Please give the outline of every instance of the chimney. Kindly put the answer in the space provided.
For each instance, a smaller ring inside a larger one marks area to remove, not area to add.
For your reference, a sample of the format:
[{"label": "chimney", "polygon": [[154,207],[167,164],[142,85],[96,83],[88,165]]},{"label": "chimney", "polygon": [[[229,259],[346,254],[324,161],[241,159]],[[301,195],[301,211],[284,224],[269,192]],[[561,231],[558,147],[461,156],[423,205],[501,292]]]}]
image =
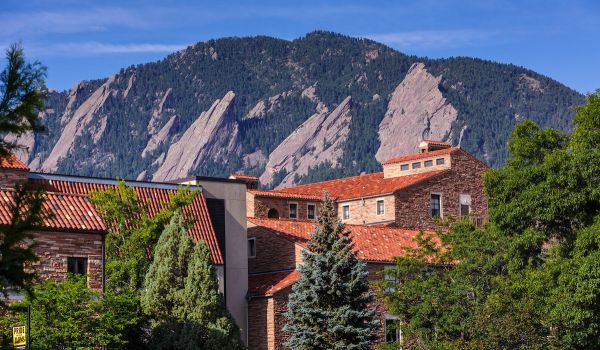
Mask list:
[{"label": "chimney", "polygon": [[247,189],[257,189],[258,187],[258,178],[254,176],[245,175],[241,174],[231,174],[228,179],[242,180],[246,185]]},{"label": "chimney", "polygon": [[425,153],[438,150],[445,149],[452,147],[452,145],[446,142],[441,141],[429,140],[423,140],[419,145],[420,153]]}]

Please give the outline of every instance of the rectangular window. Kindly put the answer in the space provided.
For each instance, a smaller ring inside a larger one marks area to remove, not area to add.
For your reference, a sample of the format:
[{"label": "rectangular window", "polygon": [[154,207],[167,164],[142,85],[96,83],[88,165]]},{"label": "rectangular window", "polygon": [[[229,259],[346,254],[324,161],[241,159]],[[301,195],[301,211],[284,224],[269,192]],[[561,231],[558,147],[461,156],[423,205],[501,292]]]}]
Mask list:
[{"label": "rectangular window", "polygon": [[254,237],[250,237],[252,238],[248,238],[248,258],[252,258],[256,257],[256,238]]},{"label": "rectangular window", "polygon": [[399,323],[400,325],[399,319],[386,317],[384,323],[385,321],[384,329],[385,335],[385,339],[386,343],[397,344],[400,350],[401,334]]},{"label": "rectangular window", "polygon": [[436,159],[436,165],[441,165],[445,164],[445,158],[440,158]]},{"label": "rectangular window", "polygon": [[307,207],[307,219],[312,220],[314,220],[316,217],[316,206],[313,204],[308,204]]},{"label": "rectangular window", "polygon": [[465,217],[470,215],[471,199],[470,195],[466,194],[460,194],[459,198],[460,206],[460,215],[461,217]]},{"label": "rectangular window", "polygon": [[431,197],[431,217],[434,218],[441,217],[441,195],[439,194],[433,194],[432,192]]},{"label": "rectangular window", "polygon": [[416,163],[412,163],[412,169],[416,169],[421,168],[421,163],[419,162],[414,162]]},{"label": "rectangular window", "polygon": [[424,166],[426,167],[430,167],[433,166],[433,160],[428,160],[424,162]]},{"label": "rectangular window", "polygon": [[87,275],[87,260],[89,259],[82,257],[68,257],[67,260],[67,269],[68,273],[85,275],[86,273]]},{"label": "rectangular window", "polygon": [[395,285],[397,282],[396,269],[395,271],[396,266],[385,266],[384,269],[384,280],[391,285],[386,285],[385,290],[385,292],[390,293],[392,293],[396,291]]},{"label": "rectangular window", "polygon": [[401,171],[405,171],[409,170],[409,164],[403,164],[400,166],[401,170]]},{"label": "rectangular window", "polygon": [[343,211],[343,220],[347,220],[350,219],[350,210],[349,205],[345,205],[342,207]]},{"label": "rectangular window", "polygon": [[298,204],[296,203],[290,203],[289,206],[289,218],[292,219],[297,219],[298,215],[297,208],[298,210]]},{"label": "rectangular window", "polygon": [[376,211],[377,215],[384,215],[385,211],[385,206],[384,199],[378,199],[376,203]]}]

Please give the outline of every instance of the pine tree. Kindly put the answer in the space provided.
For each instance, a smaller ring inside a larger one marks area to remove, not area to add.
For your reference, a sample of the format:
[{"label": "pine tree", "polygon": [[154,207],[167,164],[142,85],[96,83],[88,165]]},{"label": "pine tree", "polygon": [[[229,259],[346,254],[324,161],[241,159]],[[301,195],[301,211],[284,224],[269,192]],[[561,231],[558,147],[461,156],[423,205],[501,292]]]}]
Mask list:
[{"label": "pine tree", "polygon": [[204,242],[194,243],[188,235],[181,212],[176,212],[170,223],[163,232],[155,249],[154,258],[145,279],[142,297],[142,308],[150,316],[152,330],[150,346],[155,349],[242,349],[239,331],[225,305],[223,295],[219,293],[216,272],[210,261],[210,251]]},{"label": "pine tree", "polygon": [[303,263],[299,269],[300,278],[294,286],[289,298],[287,317],[288,323],[284,329],[290,336],[286,345],[292,349],[370,349],[375,339],[379,324],[374,310],[369,307],[374,295],[370,292],[366,264],[358,259],[350,234],[336,216],[333,203],[326,194],[319,212],[318,224],[311,236],[307,251],[303,251]]}]

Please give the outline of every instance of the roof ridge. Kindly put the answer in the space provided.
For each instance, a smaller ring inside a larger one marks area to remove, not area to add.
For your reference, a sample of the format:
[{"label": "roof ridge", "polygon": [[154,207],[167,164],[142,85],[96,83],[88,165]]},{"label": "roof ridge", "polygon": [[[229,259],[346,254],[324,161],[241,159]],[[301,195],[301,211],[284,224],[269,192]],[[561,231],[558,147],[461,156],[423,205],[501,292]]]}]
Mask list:
[{"label": "roof ridge", "polygon": [[382,172],[369,173],[339,178],[309,183],[305,184],[301,184],[296,186],[288,187],[283,189],[279,189],[267,190],[268,191],[286,192],[282,190],[296,188],[313,185],[316,184],[321,184],[333,182],[348,179],[353,179],[351,178],[370,176],[374,175],[383,174],[383,170]]}]

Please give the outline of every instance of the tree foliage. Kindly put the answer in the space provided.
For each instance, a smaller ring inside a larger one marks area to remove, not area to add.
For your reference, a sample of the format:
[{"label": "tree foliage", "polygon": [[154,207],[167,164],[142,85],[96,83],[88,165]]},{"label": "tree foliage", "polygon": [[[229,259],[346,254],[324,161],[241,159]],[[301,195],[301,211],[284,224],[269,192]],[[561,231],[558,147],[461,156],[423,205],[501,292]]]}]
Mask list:
[{"label": "tree foliage", "polygon": [[[29,132],[40,132],[46,130],[39,116],[45,105],[45,80],[46,69],[38,61],[31,63],[26,62],[23,47],[19,44],[13,44],[6,51],[7,66],[0,74],[0,134],[18,137]],[[6,156],[19,145],[0,137],[0,156]]]},{"label": "tree foliage", "polygon": [[380,323],[375,316],[375,312],[369,305],[374,295],[370,292],[366,264],[358,259],[349,232],[337,217],[332,201],[326,196],[319,212],[317,227],[311,235],[307,251],[302,252],[303,262],[299,269],[300,278],[294,285],[289,298],[288,310],[286,314],[288,322],[284,329],[289,335],[286,345],[293,349],[370,349]]},{"label": "tree foliage", "polygon": [[210,261],[210,251],[204,242],[194,243],[187,233],[187,228],[181,214],[177,212],[161,236],[154,252],[154,259],[146,276],[142,298],[143,311],[151,318],[151,330],[150,349],[242,349],[239,331],[228,311],[222,294],[218,290],[218,283],[215,270]]},{"label": "tree foliage", "polygon": [[505,167],[489,171],[484,177],[485,189],[489,200],[490,222],[484,229],[477,229],[467,222],[452,223],[447,231],[440,231],[419,241],[419,248],[398,259],[397,271],[399,279],[394,292],[384,293],[391,311],[401,316],[405,348],[417,349],[596,349],[600,335],[600,187],[600,93],[588,95],[588,104],[577,109],[573,135],[566,135],[553,129],[543,129],[528,120],[516,126],[509,143],[510,156]]}]

